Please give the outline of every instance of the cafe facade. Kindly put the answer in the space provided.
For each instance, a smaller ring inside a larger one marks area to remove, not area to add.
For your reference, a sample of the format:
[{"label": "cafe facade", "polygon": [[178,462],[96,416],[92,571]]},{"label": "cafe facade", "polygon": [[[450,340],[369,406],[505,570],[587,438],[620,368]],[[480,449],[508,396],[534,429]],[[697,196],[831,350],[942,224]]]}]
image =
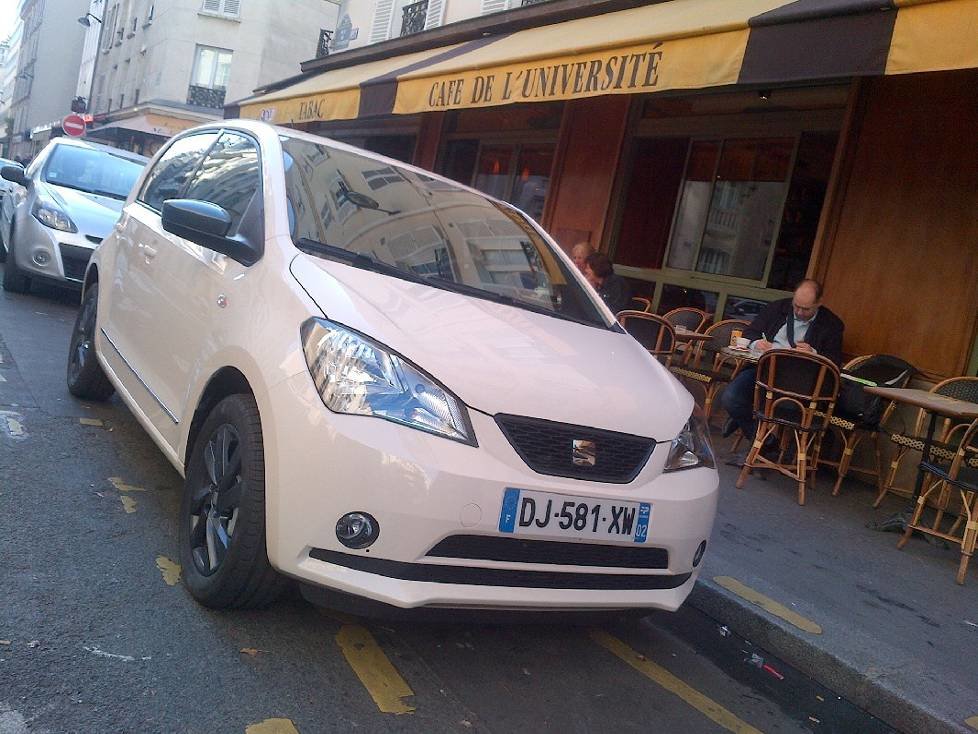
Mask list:
[{"label": "cafe facade", "polygon": [[556,0],[305,62],[303,75],[269,86],[225,112],[315,132],[422,166],[511,202],[537,219],[566,250],[582,241],[609,253],[619,273],[629,278],[635,295],[649,297],[657,311],[683,305],[702,307],[719,318],[751,318],[765,302],[789,295],[793,285],[806,276],[824,281],[826,302],[846,322],[846,354],[893,353],[915,364],[931,381],[978,370],[978,0],[742,0],[570,3]]}]

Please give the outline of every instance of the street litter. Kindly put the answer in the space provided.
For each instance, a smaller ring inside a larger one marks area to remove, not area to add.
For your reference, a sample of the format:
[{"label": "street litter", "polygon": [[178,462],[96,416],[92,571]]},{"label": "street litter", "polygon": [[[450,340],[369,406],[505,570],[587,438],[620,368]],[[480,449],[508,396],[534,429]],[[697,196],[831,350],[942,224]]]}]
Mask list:
[{"label": "street litter", "polygon": [[[120,660],[128,662],[136,661],[135,657],[128,655],[117,654],[103,651],[96,646],[83,646],[83,649],[97,656]],[[152,660],[151,656],[140,657],[140,660],[145,661]]]},{"label": "street litter", "polygon": [[719,627],[719,632],[722,637],[729,637],[731,633],[728,627],[724,625]]},{"label": "street litter", "polygon": [[40,644],[39,640],[33,640],[28,643],[28,647],[32,648],[37,648]]},{"label": "street litter", "polygon": [[765,663],[762,667],[762,669],[775,677],[780,680],[784,680],[784,675],[782,674],[770,665]]},{"label": "street litter", "polygon": [[818,719],[812,716],[809,716],[808,719],[814,723],[819,724],[822,722]]},{"label": "street litter", "polygon": [[752,653],[750,658],[745,660],[746,663],[755,667],[760,668],[764,665],[764,658],[760,656],[755,653]]}]

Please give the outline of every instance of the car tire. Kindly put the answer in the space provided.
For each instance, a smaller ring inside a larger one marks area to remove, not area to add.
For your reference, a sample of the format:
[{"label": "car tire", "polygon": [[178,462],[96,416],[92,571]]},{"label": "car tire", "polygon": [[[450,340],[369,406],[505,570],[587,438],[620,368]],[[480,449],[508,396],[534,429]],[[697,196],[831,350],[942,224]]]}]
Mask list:
[{"label": "car tire", "polygon": [[97,283],[90,286],[85,294],[78,312],[69,345],[69,352],[67,366],[67,384],[69,392],[76,397],[100,402],[108,399],[114,392],[114,388],[102,368],[95,353],[94,342],[97,323],[98,287]]},{"label": "car tire", "polygon": [[249,394],[236,394],[222,399],[209,413],[196,437],[185,473],[186,479],[179,520],[180,559],[187,588],[198,602],[210,608],[259,608],[271,604],[285,588],[288,581],[271,567],[266,549],[264,462],[261,422],[255,398]]},{"label": "car tire", "polygon": [[7,249],[9,256],[4,266],[3,286],[4,290],[14,293],[25,293],[29,291],[31,281],[30,277],[24,274],[16,264],[16,259],[14,255],[14,246],[15,238],[13,226],[11,226],[9,241],[7,244]]}]

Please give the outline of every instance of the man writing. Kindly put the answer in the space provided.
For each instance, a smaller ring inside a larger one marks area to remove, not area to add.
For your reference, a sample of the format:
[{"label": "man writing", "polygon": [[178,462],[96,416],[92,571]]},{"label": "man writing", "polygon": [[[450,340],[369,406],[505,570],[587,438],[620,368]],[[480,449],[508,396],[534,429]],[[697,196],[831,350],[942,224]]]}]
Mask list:
[{"label": "man writing", "polygon": [[[822,304],[822,285],[815,280],[807,279],[799,284],[791,298],[775,301],[767,305],[744,332],[743,336],[751,341],[751,349],[763,352],[773,349],[792,349],[822,355],[840,366],[842,359],[842,348],[844,325],[840,318]],[[723,429],[723,437],[729,436],[738,428],[750,439],[755,431],[753,404],[756,368],[744,368],[723,392],[721,403],[730,416]]]}]

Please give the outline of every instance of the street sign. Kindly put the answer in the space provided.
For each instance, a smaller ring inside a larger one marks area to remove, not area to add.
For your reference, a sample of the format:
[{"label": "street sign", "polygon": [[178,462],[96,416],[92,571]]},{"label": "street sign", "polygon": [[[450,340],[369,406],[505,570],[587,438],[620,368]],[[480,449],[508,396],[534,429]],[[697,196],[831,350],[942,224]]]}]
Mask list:
[{"label": "street sign", "polygon": [[70,114],[62,119],[62,128],[65,134],[70,136],[77,137],[84,136],[86,129],[86,124],[82,116],[75,114]]}]

